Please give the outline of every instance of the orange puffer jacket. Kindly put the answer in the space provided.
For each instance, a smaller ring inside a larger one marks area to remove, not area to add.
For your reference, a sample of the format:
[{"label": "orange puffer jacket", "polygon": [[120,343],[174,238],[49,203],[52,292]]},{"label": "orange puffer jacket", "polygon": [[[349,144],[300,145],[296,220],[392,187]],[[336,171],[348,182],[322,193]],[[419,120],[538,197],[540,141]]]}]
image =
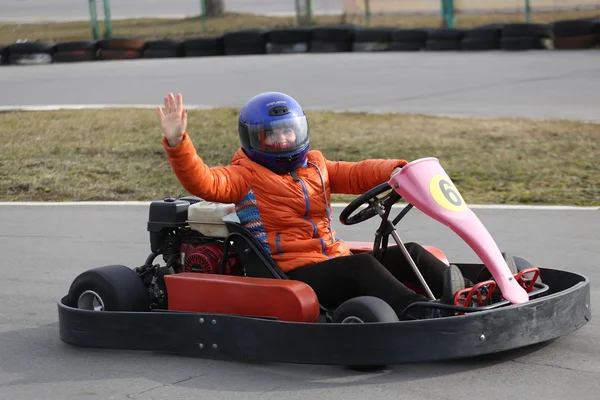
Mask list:
[{"label": "orange puffer jacket", "polygon": [[191,194],[208,201],[223,203],[234,203],[239,220],[254,235],[284,272],[312,263],[350,254],[349,248],[344,241],[340,240],[331,226],[330,193],[361,194],[388,180],[393,169],[406,164],[405,160],[385,160],[375,159],[356,162],[343,162],[328,161],[318,149],[309,151],[306,165],[297,170],[297,178],[289,174],[279,175],[249,159],[240,147],[232,158],[231,165],[208,167],[197,154],[187,131],[181,143],[171,149],[164,137],[162,143],[174,172],[184,188]]}]

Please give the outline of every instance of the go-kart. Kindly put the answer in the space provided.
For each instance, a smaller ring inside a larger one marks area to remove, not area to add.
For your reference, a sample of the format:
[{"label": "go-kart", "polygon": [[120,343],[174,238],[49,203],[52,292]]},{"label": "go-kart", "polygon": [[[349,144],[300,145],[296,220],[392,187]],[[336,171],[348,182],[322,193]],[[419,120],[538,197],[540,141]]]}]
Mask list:
[{"label": "go-kart", "polygon": [[[74,279],[67,294],[57,303],[61,340],[75,346],[102,348],[157,351],[204,357],[371,367],[408,362],[434,361],[475,356],[512,349],[550,340],[577,330],[590,320],[590,284],[587,278],[576,273],[534,266],[526,260],[500,251],[489,233],[468,206],[436,158],[428,157],[408,163],[388,181],[368,191],[349,204],[339,216],[342,224],[353,225],[379,215],[382,219],[373,242],[348,242],[353,253],[368,252],[379,258],[387,251],[390,235],[410,261],[418,281],[405,283],[433,299],[431,290],[414,264],[394,227],[413,206],[456,232],[481,257],[482,263],[454,263],[475,285],[455,293],[453,305],[431,300],[412,304],[399,316],[380,298],[365,296],[353,298],[332,308],[324,308],[310,286],[288,278],[249,230],[240,223],[233,204],[212,203],[196,197],[169,198],[150,203],[148,224],[151,252],[142,266],[132,268],[121,265],[110,265],[85,271]],[[409,312],[414,306],[444,310],[424,319],[412,319]],[[409,203],[392,221],[389,217],[392,206],[402,198]],[[448,265],[449,261],[441,250],[433,246],[423,246]],[[154,262],[161,255],[165,265]]]}]

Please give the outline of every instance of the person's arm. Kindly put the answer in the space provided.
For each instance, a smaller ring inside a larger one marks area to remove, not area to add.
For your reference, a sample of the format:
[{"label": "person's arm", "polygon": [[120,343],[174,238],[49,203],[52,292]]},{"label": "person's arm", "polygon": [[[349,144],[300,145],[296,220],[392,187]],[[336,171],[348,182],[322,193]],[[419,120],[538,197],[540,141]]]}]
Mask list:
[{"label": "person's arm", "polygon": [[159,106],[158,111],[160,117],[164,135],[162,142],[172,168],[175,174],[182,185],[189,193],[208,201],[223,203],[237,203],[243,195],[245,184],[242,173],[235,170],[241,167],[231,166],[208,167],[198,155],[190,137],[186,131],[187,123],[187,110],[183,108],[181,93],[177,97],[177,103],[172,94],[164,98],[165,114]]},{"label": "person's arm", "polygon": [[399,168],[407,164],[407,160],[397,159],[370,159],[357,162],[335,161],[326,160],[326,164],[329,176],[331,191],[332,193],[349,194],[361,194],[389,180],[392,174],[398,172]]}]

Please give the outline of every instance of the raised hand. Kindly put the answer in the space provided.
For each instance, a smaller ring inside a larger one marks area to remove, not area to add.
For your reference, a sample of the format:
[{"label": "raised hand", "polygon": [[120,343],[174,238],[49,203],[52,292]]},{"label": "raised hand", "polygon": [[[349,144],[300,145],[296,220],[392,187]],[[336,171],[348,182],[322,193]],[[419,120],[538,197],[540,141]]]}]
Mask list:
[{"label": "raised hand", "polygon": [[157,109],[161,122],[164,135],[167,139],[169,146],[174,147],[181,142],[182,138],[187,126],[187,109],[183,108],[182,94],[178,94],[176,100],[172,93],[168,93],[170,94],[164,98],[164,103],[165,109],[164,113],[160,106]]}]

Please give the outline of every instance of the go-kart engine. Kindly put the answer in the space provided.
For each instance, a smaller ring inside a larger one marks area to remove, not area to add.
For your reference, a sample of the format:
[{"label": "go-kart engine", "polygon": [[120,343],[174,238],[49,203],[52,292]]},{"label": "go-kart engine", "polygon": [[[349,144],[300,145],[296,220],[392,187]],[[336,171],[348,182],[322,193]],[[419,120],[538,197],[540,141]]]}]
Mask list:
[{"label": "go-kart engine", "polygon": [[[213,274],[218,274],[224,257],[223,246],[219,243],[198,244],[186,243],[182,244],[181,252],[184,258],[182,262],[183,266],[182,272],[195,272]],[[226,266],[225,274],[230,275],[243,275],[239,261],[236,255],[230,255],[227,261]]]}]

